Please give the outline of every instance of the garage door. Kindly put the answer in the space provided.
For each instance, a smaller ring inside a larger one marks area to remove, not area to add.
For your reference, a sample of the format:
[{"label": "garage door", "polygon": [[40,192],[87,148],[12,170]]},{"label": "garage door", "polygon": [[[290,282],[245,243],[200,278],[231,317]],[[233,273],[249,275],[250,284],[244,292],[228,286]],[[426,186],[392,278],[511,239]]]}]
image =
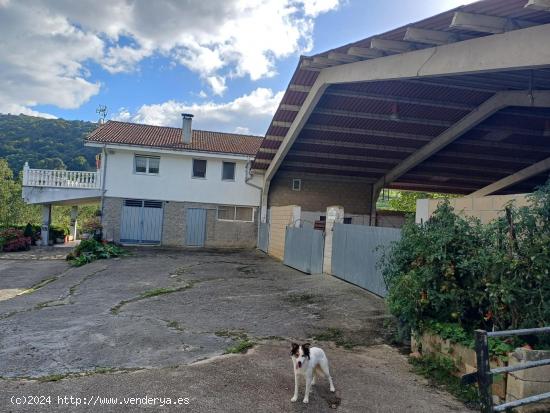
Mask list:
[{"label": "garage door", "polygon": [[127,199],[123,203],[120,240],[124,243],[157,244],[161,243],[163,214],[163,205],[162,201]]},{"label": "garage door", "polygon": [[206,233],[206,209],[198,208],[188,208],[187,211],[186,240],[186,244],[189,246],[204,246]]}]

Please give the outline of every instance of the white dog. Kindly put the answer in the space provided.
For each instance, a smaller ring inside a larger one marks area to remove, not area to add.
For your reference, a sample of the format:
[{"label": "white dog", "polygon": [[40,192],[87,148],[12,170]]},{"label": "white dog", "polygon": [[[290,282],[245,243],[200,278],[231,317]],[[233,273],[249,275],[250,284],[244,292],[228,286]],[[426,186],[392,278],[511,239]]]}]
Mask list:
[{"label": "white dog", "polygon": [[309,394],[311,389],[311,385],[315,384],[316,379],[316,375],[324,375],[328,378],[331,392],[335,392],[335,390],[331,376],[330,376],[328,360],[323,350],[316,347],[310,347],[309,343],[299,345],[293,342],[291,345],[291,357],[293,364],[295,380],[295,387],[294,394],[291,400],[293,402],[297,401],[298,397],[298,383],[300,374],[305,376],[306,388],[303,403],[309,403]]}]

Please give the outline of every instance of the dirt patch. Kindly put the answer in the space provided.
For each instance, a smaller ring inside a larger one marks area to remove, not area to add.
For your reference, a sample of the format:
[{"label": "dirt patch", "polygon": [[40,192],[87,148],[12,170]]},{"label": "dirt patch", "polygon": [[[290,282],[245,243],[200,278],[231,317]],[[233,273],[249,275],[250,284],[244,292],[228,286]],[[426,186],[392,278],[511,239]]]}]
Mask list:
[{"label": "dirt patch", "polygon": [[16,289],[0,289],[0,301],[7,300],[22,294],[22,293],[26,291],[25,289],[20,289],[14,288]]}]

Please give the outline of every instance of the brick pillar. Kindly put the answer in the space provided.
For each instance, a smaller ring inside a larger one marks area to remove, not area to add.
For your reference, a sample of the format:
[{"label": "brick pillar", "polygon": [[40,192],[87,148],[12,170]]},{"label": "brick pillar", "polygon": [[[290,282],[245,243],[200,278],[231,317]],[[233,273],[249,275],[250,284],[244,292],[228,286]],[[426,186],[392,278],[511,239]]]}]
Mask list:
[{"label": "brick pillar", "polygon": [[324,255],[323,268],[323,272],[328,274],[332,274],[332,244],[333,230],[334,224],[339,223],[343,223],[344,215],[344,208],[341,206],[331,206],[327,208],[326,214],[325,235]]}]

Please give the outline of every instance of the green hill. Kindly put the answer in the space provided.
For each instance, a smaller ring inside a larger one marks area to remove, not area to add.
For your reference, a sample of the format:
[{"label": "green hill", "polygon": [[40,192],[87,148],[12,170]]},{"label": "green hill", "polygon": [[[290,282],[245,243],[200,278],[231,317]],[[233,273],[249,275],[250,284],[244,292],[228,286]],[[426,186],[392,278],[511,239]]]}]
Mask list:
[{"label": "green hill", "polygon": [[23,115],[8,115],[0,114],[0,157],[7,160],[11,169],[18,174],[27,160],[31,168],[55,169],[64,168],[71,170],[95,170],[95,156],[99,151],[95,148],[84,147],[83,140],[85,136],[97,127],[97,123],[81,121],[69,121],[61,119],[47,119]]}]

